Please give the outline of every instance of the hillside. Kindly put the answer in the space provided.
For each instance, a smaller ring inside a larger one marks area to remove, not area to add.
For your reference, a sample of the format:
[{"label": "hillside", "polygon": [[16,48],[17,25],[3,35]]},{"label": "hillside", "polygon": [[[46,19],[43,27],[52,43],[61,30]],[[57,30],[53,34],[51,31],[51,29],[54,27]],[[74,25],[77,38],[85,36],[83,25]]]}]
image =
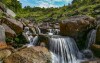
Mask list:
[{"label": "hillside", "polygon": [[15,12],[17,13],[16,19],[17,18],[26,18],[32,21],[38,22],[47,21],[52,21],[50,22],[55,21],[61,21],[68,17],[76,15],[88,15],[94,17],[95,17],[99,16],[100,12],[100,1],[98,0],[73,0],[71,5],[70,3],[68,6],[65,6],[57,8],[45,8],[33,7],[33,8],[29,6],[27,6],[23,8],[21,7],[21,3],[19,1],[13,0],[2,0],[3,3],[7,5],[5,6],[7,6]]}]

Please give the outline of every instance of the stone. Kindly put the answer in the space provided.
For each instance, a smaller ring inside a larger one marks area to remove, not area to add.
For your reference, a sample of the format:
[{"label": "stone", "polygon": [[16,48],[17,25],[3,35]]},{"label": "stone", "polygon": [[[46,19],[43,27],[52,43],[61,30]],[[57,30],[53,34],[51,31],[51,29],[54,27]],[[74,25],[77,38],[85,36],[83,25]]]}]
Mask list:
[{"label": "stone", "polygon": [[0,41],[5,42],[5,31],[4,27],[0,25]]},{"label": "stone", "polygon": [[100,45],[94,44],[91,46],[92,53],[93,52],[96,57],[100,57]]},{"label": "stone", "polygon": [[87,38],[87,36],[89,32],[90,30],[91,32],[91,30],[96,28],[96,20],[92,17],[87,16],[83,15],[79,16],[73,16],[65,20],[60,23],[60,35],[66,36],[70,36],[70,37],[74,38],[79,48],[80,49],[84,48],[86,44],[85,42]]},{"label": "stone", "polygon": [[38,47],[32,47],[21,49],[18,51],[12,54],[4,60],[4,63],[50,63],[51,58],[50,60],[50,54],[46,48],[37,46]]},{"label": "stone", "polygon": [[7,44],[5,42],[1,42],[0,40],[0,49],[2,49],[7,48]]},{"label": "stone", "polygon": [[2,23],[4,23],[8,26],[13,30],[14,30],[16,34],[19,34],[23,32],[23,24],[12,18],[9,18],[5,17],[3,18],[2,19]]},{"label": "stone", "polygon": [[6,58],[11,55],[11,51],[6,49],[2,50],[0,50],[0,60],[2,60]]},{"label": "stone", "polygon": [[91,28],[95,27],[96,26],[96,22],[94,18],[88,16],[82,15],[84,16],[74,16],[67,19],[61,22],[63,23],[60,23],[60,31],[61,35],[65,35],[74,37],[78,37],[77,36],[79,32],[84,32]]},{"label": "stone", "polygon": [[16,33],[9,27],[5,24],[2,24],[3,28],[4,26],[6,37],[11,38],[16,36]]},{"label": "stone", "polygon": [[97,19],[97,27],[96,38],[96,44],[100,44],[100,15]]},{"label": "stone", "polygon": [[90,61],[86,61],[80,63],[100,63],[100,60],[94,60]]},{"label": "stone", "polygon": [[13,11],[8,8],[7,7],[7,12],[6,10],[7,14],[8,14],[13,17],[17,16],[16,15]]}]

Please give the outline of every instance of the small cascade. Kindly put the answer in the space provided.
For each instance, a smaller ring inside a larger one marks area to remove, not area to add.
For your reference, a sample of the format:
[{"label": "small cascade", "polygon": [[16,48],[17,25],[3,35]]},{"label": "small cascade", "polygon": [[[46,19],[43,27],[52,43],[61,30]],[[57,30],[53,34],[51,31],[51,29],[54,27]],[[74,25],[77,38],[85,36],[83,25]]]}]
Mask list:
[{"label": "small cascade", "polygon": [[87,41],[86,46],[88,48],[93,44],[95,43],[96,37],[96,30],[94,29],[92,30],[91,30],[87,36],[87,40],[86,43]]},{"label": "small cascade", "polygon": [[41,34],[41,31],[39,27],[37,27],[36,26],[37,34]]},{"label": "small cascade", "polygon": [[50,45],[49,43],[51,53],[52,55],[52,63],[79,63],[81,62],[77,59],[82,58],[82,55],[79,51],[75,42],[72,38],[68,37],[62,37],[56,36],[58,37],[52,37],[48,40],[50,40]]},{"label": "small cascade", "polygon": [[48,35],[58,35],[60,31],[59,29],[49,29],[49,31]]},{"label": "small cascade", "polygon": [[26,47],[35,46],[37,44],[38,40],[38,36],[33,37],[31,31],[30,33],[29,27],[25,27],[24,30],[24,34],[25,32],[26,36],[28,39],[30,43],[26,45],[28,46]]},{"label": "small cascade", "polygon": [[38,36],[32,37],[34,36],[30,36],[28,37],[30,42],[28,45],[28,47],[35,46],[36,46],[36,45],[38,41]]},{"label": "small cascade", "polygon": [[48,35],[53,35],[54,33],[53,29],[49,29]]}]

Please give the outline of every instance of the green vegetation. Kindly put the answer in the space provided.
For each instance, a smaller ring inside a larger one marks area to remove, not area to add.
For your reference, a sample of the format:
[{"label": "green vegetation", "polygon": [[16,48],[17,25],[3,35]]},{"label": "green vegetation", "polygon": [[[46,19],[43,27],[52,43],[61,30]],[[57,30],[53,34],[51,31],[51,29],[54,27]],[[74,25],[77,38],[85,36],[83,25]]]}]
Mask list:
[{"label": "green vegetation", "polygon": [[68,6],[64,6],[59,8],[45,8],[33,7],[33,8],[29,6],[27,6],[23,8],[21,7],[21,3],[19,1],[15,0],[0,0],[7,6],[9,6],[7,7],[11,9],[17,14],[16,18],[24,18],[28,19],[32,21],[38,22],[47,21],[52,21],[50,22],[55,21],[60,21],[68,17],[76,15],[88,15],[94,17],[98,17],[96,16],[100,15],[100,1],[98,0],[73,0],[71,5],[70,3]]}]

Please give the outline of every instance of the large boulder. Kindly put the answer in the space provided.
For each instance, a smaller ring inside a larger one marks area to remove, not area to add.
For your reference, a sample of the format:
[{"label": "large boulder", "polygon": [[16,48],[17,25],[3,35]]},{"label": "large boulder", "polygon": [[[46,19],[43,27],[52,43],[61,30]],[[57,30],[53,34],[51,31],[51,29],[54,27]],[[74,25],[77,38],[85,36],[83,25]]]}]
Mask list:
[{"label": "large boulder", "polygon": [[12,37],[15,37],[16,35],[16,33],[9,27],[5,24],[2,24],[3,28],[4,26],[6,37],[10,37],[8,38]]},{"label": "large boulder", "polygon": [[16,32],[16,34],[20,34],[23,30],[23,24],[15,20],[16,19],[8,18],[4,17],[2,20],[2,23],[4,23],[10,27],[10,28]]},{"label": "large boulder", "polygon": [[38,47],[33,47],[21,49],[17,52],[12,54],[7,58],[4,60],[4,63],[50,63],[50,54],[47,49],[43,47],[40,47],[36,46]]},{"label": "large boulder", "polygon": [[16,15],[13,11],[7,8],[6,12],[8,12],[6,13],[13,17],[17,16]]},{"label": "large boulder", "polygon": [[83,32],[88,30],[96,26],[96,22],[94,18],[88,16],[82,15],[84,16],[74,16],[69,18],[65,20],[61,23],[60,24],[60,31],[61,35],[65,35],[74,37],[78,37],[77,36],[79,32]]},{"label": "large boulder", "polygon": [[0,41],[6,42],[5,41],[5,31],[4,27],[0,25]]},{"label": "large boulder", "polygon": [[86,37],[90,30],[94,29],[96,26],[96,20],[94,18],[87,16],[83,15],[81,16],[74,16],[69,18],[65,20],[60,23],[60,34],[62,35],[69,36],[74,38],[78,45],[79,46],[81,46],[78,48],[82,48],[85,47],[85,42],[87,38],[88,37]]}]

